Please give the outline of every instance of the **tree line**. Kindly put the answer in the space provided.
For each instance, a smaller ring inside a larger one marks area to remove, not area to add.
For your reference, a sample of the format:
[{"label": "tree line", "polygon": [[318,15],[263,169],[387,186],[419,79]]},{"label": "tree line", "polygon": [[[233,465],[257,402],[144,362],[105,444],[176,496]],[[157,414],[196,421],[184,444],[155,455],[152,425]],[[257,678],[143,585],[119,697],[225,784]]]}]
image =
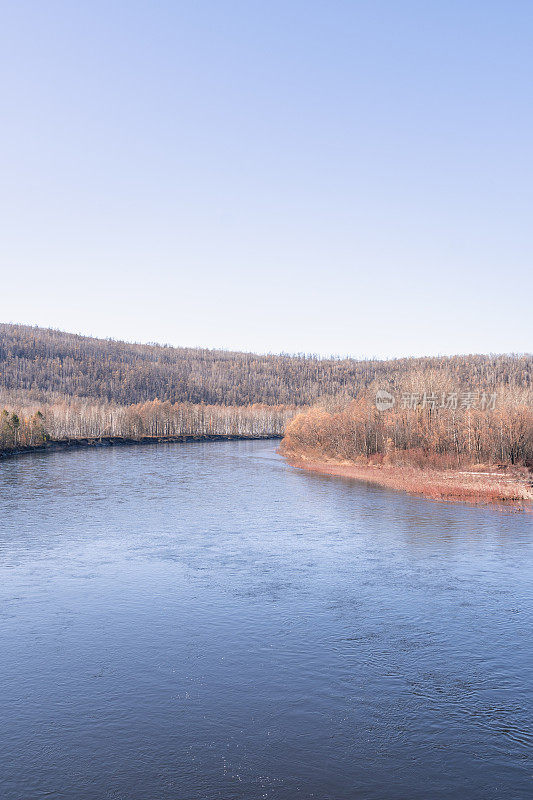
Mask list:
[{"label": "tree line", "polygon": [[30,403],[0,412],[0,450],[38,446],[50,441],[91,438],[111,437],[135,440],[164,437],[220,435],[250,437],[281,436],[294,410],[286,407],[256,404],[245,406],[216,406],[212,405],[162,402],[157,400],[125,406],[113,403],[101,403],[85,400],[65,400],[44,405],[36,409]]},{"label": "tree line", "polygon": [[374,396],[370,391],[345,404],[316,406],[298,413],[288,425],[281,447],[285,454],[317,460],[329,459],[378,464],[407,465],[443,469],[478,464],[522,465],[533,469],[533,398],[531,392],[501,390],[487,403],[449,403],[449,393],[431,392],[432,403],[422,401],[427,392],[421,387],[419,392],[406,392],[407,397],[423,398],[416,402],[397,403],[384,411],[377,408]]}]

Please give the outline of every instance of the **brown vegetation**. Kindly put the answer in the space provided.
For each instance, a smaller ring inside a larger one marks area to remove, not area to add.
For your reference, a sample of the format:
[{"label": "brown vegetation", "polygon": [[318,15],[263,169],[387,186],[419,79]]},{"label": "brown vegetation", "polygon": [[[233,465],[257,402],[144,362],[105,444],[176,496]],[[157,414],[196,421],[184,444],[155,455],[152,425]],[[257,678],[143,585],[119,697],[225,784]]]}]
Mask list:
[{"label": "brown vegetation", "polygon": [[[288,424],[282,450],[299,459],[419,470],[458,470],[481,464],[530,467],[533,463],[532,425],[533,359],[530,355],[463,356],[385,361],[319,358],[315,356],[265,355],[151,345],[130,344],[17,325],[0,325],[0,410],[0,450],[37,445],[52,440],[110,437],[138,440],[147,438],[214,435],[279,436],[299,408],[303,410]],[[377,389],[387,389],[399,399],[392,411],[378,411],[373,401]],[[470,394],[476,389],[481,402],[448,404],[450,395]],[[413,404],[400,404],[401,392],[421,400]],[[492,404],[484,402],[488,396],[497,400]]]},{"label": "brown vegetation", "polygon": [[465,501],[473,503],[530,502],[533,498],[532,480],[528,470],[519,468],[510,472],[499,470],[489,473],[466,473],[462,471],[422,469],[405,466],[400,468],[389,465],[356,464],[332,460],[326,461],[316,461],[286,453],[291,464],[296,467],[307,470],[371,483],[395,490],[421,495],[435,500],[458,501]]},{"label": "brown vegetation", "polygon": [[[490,407],[458,406],[452,409],[446,404],[447,391],[431,392],[432,396],[445,398],[442,404],[416,403],[414,407],[395,405],[391,410],[379,411],[369,395],[360,397],[339,408],[315,407],[297,414],[287,427],[280,451],[299,466],[353,477],[434,497],[451,499],[492,500],[531,499],[531,469],[533,465],[533,413],[530,393],[500,389]],[[424,397],[421,386],[419,392],[409,393]]]}]

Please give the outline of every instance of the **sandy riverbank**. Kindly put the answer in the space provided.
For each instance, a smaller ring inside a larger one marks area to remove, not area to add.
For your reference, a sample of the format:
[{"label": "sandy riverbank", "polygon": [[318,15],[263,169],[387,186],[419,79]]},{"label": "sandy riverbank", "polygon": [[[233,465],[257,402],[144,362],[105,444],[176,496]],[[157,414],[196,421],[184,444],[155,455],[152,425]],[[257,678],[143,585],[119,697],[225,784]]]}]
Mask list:
[{"label": "sandy riverbank", "polygon": [[502,503],[531,507],[533,496],[532,474],[522,469],[511,471],[499,471],[495,468],[481,471],[425,470],[404,466],[379,466],[329,460],[315,460],[286,452],[287,461],[295,467],[315,472],[368,482],[398,491],[402,491],[437,500],[450,501],[462,501],[479,504]]}]

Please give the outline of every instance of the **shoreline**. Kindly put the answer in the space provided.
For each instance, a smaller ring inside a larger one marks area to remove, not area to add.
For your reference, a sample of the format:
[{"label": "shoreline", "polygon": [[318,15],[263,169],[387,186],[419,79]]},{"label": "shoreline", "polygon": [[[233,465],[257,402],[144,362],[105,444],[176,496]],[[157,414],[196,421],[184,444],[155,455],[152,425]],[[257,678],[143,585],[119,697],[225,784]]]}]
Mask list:
[{"label": "shoreline", "polygon": [[195,435],[188,435],[132,438],[107,436],[97,437],[85,437],[77,439],[68,439],[52,440],[44,444],[36,445],[27,445],[0,450],[0,461],[30,454],[56,452],[74,449],[86,449],[96,447],[107,447],[143,445],[166,443],[183,443],[217,441],[227,441],[240,440],[245,441],[268,440],[281,440],[283,436],[278,434],[266,435],[214,434],[201,434]]},{"label": "shoreline", "polygon": [[439,501],[467,502],[478,505],[501,504],[517,506],[527,506],[533,502],[533,477],[521,478],[517,475],[500,472],[480,472],[461,470],[453,470],[445,471],[417,469],[413,467],[378,466],[345,462],[314,459],[288,452],[282,454],[291,466],[308,471],[370,483],[386,488]]}]

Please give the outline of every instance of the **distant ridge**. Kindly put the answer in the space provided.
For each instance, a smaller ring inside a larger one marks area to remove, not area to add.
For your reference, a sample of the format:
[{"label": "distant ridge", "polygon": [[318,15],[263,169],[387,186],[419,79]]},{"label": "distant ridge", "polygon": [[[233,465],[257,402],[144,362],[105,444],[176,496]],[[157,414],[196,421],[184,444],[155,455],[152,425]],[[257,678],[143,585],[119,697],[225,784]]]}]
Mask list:
[{"label": "distant ridge", "polygon": [[448,357],[405,358],[385,361],[323,358],[311,356],[267,355],[151,344],[136,344],[92,337],[24,325],[0,324],[0,388],[13,392],[24,392],[40,401],[52,396],[85,397],[125,404],[140,403],[157,398],[162,401],[232,405],[246,405],[251,403],[308,405],[325,396],[352,395],[374,383],[395,387],[405,383],[406,377],[417,374],[446,374],[458,388],[495,388],[502,386],[529,389],[533,386],[533,355],[461,355]]}]

